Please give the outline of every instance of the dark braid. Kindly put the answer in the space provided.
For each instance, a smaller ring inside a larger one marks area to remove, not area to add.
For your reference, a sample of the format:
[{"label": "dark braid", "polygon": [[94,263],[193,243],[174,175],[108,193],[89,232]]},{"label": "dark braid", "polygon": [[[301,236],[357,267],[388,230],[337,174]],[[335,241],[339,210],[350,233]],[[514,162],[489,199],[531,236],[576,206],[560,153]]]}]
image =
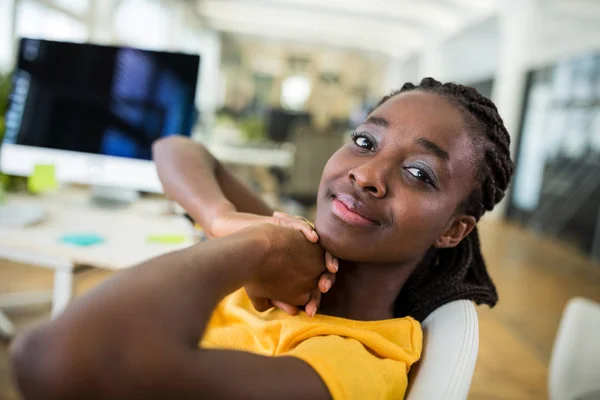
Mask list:
[{"label": "dark braid", "polygon": [[[461,205],[463,211],[479,220],[485,211],[491,210],[504,196],[513,173],[514,165],[510,157],[510,138],[496,107],[492,101],[481,95],[473,88],[451,83],[441,83],[432,78],[424,78],[418,86],[411,83],[404,84],[401,89],[393,92],[381,100],[378,106],[400,93],[411,91],[429,92],[442,96],[459,107],[479,152],[478,169],[476,178],[479,183]],[[481,252],[477,228],[475,228],[457,247],[442,249],[431,248],[427,253],[407,282],[397,298],[395,306],[395,316],[410,315],[421,321],[439,306],[457,299],[467,299],[493,307],[498,299],[495,287],[487,272]]]}]

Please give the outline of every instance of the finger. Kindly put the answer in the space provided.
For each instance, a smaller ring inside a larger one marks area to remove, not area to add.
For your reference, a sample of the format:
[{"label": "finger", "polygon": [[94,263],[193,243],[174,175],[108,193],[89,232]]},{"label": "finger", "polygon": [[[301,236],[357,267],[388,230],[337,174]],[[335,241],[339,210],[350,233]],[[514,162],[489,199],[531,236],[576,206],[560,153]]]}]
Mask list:
[{"label": "finger", "polygon": [[268,310],[268,309],[273,307],[273,306],[269,300],[265,298],[252,298],[251,300],[254,307],[257,311],[262,312]]},{"label": "finger", "polygon": [[292,316],[296,315],[298,312],[298,308],[295,306],[276,300],[272,300],[271,303],[276,307],[282,310],[288,314]]},{"label": "finger", "polygon": [[318,235],[311,224],[305,219],[301,217],[292,217],[286,214],[281,213],[277,213],[277,217],[274,213],[274,217],[280,221],[280,224],[285,225],[297,230],[301,231],[308,240],[314,243],[318,242]]},{"label": "finger", "polygon": [[276,224],[285,226],[289,226],[288,220],[290,219],[288,215],[286,214],[281,212],[275,211],[272,216],[272,222]]},{"label": "finger", "polygon": [[335,274],[327,273],[322,274],[320,278],[319,277],[318,287],[321,293],[325,293],[329,291],[333,285],[335,281]]},{"label": "finger", "polygon": [[325,262],[327,270],[332,273],[337,273],[337,272],[339,268],[339,260],[326,250],[325,255]]},{"label": "finger", "polygon": [[301,231],[307,239],[313,243],[317,243],[319,239],[318,235],[314,229],[309,224],[302,220],[296,220],[294,223],[294,228]]},{"label": "finger", "polygon": [[312,226],[308,223],[303,220],[297,218],[293,219],[285,218],[287,219],[280,219],[276,218],[277,223],[280,225],[286,226],[301,232],[304,236],[308,240],[313,243],[317,243],[319,240],[319,236]]},{"label": "finger", "polygon": [[305,307],[305,311],[307,315],[311,318],[315,315],[317,311],[320,304],[321,298],[321,292],[317,289],[313,289],[315,290],[311,291],[311,296],[309,301]]},{"label": "finger", "polygon": [[317,243],[319,239],[318,235],[312,226],[305,220],[299,217],[291,217],[283,213],[275,212],[273,215],[274,223],[280,225],[289,227],[302,232],[307,239],[313,243]]}]

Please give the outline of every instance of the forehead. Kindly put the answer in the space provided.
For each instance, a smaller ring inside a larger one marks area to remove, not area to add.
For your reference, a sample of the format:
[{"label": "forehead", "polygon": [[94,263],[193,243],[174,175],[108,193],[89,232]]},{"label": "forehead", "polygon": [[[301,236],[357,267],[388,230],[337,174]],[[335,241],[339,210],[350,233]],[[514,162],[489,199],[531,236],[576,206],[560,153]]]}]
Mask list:
[{"label": "forehead", "polygon": [[371,115],[385,118],[390,124],[391,130],[400,131],[409,129],[413,131],[417,130],[421,135],[426,135],[431,139],[435,138],[441,141],[446,141],[466,133],[464,117],[458,107],[440,95],[426,92],[412,91],[394,96],[376,109]]},{"label": "forehead", "polygon": [[388,134],[393,134],[406,139],[413,139],[424,138],[431,141],[448,152],[451,159],[475,160],[473,141],[469,134],[465,118],[458,106],[442,96],[437,94],[417,91],[412,91],[396,95],[374,110],[370,116],[383,118],[389,122]]}]

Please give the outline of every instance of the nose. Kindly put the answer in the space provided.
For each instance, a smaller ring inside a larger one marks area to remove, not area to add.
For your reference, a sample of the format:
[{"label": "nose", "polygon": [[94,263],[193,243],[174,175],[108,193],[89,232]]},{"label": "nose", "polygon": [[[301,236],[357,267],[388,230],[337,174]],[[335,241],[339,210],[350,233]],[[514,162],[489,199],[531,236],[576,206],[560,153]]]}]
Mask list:
[{"label": "nose", "polygon": [[382,198],[386,195],[387,189],[384,177],[384,171],[371,163],[367,163],[358,167],[351,169],[348,174],[349,179],[355,183],[359,188],[377,198]]}]

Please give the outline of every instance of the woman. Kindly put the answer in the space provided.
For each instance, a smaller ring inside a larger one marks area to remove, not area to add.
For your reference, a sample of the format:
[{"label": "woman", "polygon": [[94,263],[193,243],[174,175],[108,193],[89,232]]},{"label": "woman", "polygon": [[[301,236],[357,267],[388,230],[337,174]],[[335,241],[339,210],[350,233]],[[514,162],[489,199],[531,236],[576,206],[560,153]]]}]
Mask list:
[{"label": "woman", "polygon": [[[182,398],[339,399],[401,398],[406,391],[408,369],[420,356],[422,338],[418,322],[443,303],[462,298],[492,306],[498,298],[481,257],[475,223],[502,198],[514,169],[509,156],[509,137],[493,103],[470,88],[426,78],[417,86],[407,84],[384,99],[352,135],[352,140],[332,156],[324,169],[317,200],[316,233],[299,219],[276,215],[228,172],[200,146],[179,137],[156,144],[155,157],[166,192],[175,199],[217,239],[151,260],[117,275],[76,302],[60,317],[35,329],[18,339],[12,351],[17,381],[25,398]],[[307,308],[293,317],[269,305],[274,304],[293,314],[295,305]]]}]

